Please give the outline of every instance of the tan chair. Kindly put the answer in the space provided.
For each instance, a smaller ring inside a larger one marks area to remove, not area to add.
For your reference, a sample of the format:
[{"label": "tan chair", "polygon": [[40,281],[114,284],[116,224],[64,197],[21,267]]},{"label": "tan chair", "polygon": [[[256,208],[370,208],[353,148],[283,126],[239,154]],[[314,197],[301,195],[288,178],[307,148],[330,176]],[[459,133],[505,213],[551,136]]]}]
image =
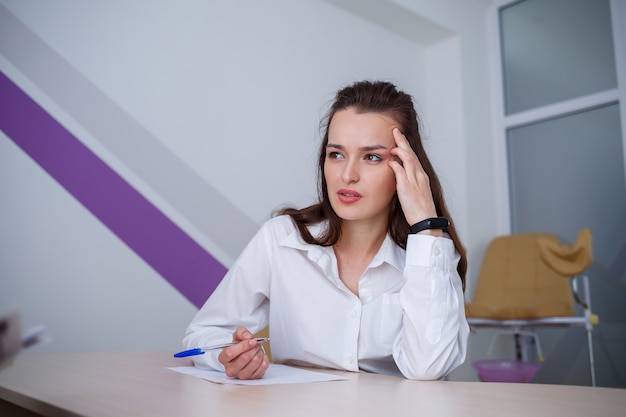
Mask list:
[{"label": "tan chair", "polygon": [[[596,385],[591,332],[599,317],[592,313],[588,279],[583,273],[593,260],[591,249],[591,231],[585,228],[579,232],[577,240],[573,245],[563,245],[556,236],[546,233],[517,234],[495,237],[487,248],[472,301],[466,304],[466,312],[470,326],[474,329],[485,327],[507,329],[514,333],[524,329],[551,326],[581,326],[587,331],[589,359],[592,386]],[[574,301],[581,305],[583,313],[575,316]],[[582,298],[578,290],[579,279],[583,285]]]}]

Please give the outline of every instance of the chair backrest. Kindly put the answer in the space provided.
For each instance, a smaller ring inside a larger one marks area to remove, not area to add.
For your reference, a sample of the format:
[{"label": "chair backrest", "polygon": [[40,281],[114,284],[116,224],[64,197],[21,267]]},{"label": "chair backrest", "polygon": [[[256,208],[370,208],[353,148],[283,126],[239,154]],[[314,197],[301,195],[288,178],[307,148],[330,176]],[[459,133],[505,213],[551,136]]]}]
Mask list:
[{"label": "chair backrest", "polygon": [[487,248],[472,301],[466,305],[467,317],[503,319],[528,319],[559,316],[572,316],[574,312],[573,298],[568,277],[561,275],[545,263],[540,254],[538,240],[559,242],[555,235],[544,233],[531,233],[529,234],[516,234],[496,237]]}]

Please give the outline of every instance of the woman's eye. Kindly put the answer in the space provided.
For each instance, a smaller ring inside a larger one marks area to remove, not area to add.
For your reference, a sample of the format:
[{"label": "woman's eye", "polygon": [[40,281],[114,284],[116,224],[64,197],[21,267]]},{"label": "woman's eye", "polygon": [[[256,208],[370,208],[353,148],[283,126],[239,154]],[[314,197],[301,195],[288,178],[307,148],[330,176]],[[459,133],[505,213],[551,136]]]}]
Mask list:
[{"label": "woman's eye", "polygon": [[369,154],[365,156],[365,159],[369,161],[379,161],[383,159],[379,156],[374,154]]},{"label": "woman's eye", "polygon": [[333,159],[341,158],[341,154],[337,152],[333,151],[328,153],[328,158]]}]

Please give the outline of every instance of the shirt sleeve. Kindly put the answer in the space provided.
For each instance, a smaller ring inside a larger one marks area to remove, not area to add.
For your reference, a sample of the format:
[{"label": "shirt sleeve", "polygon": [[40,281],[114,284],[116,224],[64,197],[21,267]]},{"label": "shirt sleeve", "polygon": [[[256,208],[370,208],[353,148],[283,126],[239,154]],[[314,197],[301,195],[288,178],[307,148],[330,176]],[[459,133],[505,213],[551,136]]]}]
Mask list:
[{"label": "shirt sleeve", "polygon": [[[190,349],[218,343],[232,342],[232,335],[238,326],[243,326],[254,334],[268,325],[268,296],[271,270],[269,253],[267,241],[268,237],[267,226],[264,226],[252,239],[227,273],[218,286],[198,312],[188,327],[183,340],[183,349]],[[195,364],[224,372],[224,366],[217,360],[220,350],[212,350],[200,355],[191,357]]]},{"label": "shirt sleeve", "polygon": [[406,250],[406,263],[404,271],[406,282],[399,295],[400,303],[403,311],[402,330],[395,340],[393,348],[393,355],[397,366],[404,376],[411,379],[430,380],[439,379],[464,362],[466,356],[469,333],[469,326],[465,316],[464,299],[461,280],[456,268],[460,258],[450,238],[422,235],[409,235]]}]

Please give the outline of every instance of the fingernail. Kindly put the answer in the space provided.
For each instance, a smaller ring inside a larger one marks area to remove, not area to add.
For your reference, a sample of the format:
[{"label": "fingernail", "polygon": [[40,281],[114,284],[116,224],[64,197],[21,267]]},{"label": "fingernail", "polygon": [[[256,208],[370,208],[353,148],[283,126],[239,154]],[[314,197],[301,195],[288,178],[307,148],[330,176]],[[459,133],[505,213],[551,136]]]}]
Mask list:
[{"label": "fingernail", "polygon": [[244,332],[243,337],[244,339],[248,339],[252,337],[251,333],[248,332]]}]

